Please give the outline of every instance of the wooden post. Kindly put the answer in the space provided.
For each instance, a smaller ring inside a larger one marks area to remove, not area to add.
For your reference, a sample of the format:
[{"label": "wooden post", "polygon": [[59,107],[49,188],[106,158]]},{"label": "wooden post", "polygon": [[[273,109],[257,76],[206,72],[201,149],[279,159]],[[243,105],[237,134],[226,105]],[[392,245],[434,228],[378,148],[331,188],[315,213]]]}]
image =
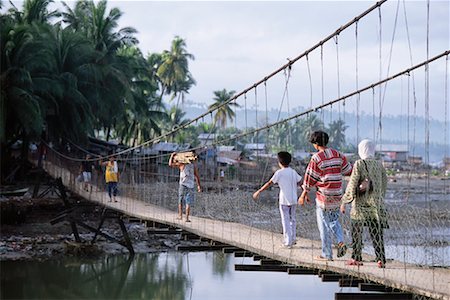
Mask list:
[{"label": "wooden post", "polygon": [[[67,195],[61,177],[59,177],[56,181],[57,186],[62,200],[66,209],[70,209],[72,207],[71,206],[67,199]],[[76,242],[81,243],[81,238],[80,238],[76,223],[71,217],[69,220]]]},{"label": "wooden post", "polygon": [[122,217],[118,217],[117,219],[120,227],[122,231],[123,236],[126,246],[132,256],[133,255],[135,254],[134,249],[132,245],[131,241],[125,226],[123,222]]}]

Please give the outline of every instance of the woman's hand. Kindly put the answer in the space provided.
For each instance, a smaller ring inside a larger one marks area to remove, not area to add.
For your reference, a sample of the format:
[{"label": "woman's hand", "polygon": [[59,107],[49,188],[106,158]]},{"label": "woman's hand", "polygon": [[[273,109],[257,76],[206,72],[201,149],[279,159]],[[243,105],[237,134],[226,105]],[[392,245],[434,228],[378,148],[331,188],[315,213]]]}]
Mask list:
[{"label": "woman's hand", "polygon": [[298,200],[298,204],[303,206],[306,203],[310,202],[309,196],[308,193],[302,193]]}]

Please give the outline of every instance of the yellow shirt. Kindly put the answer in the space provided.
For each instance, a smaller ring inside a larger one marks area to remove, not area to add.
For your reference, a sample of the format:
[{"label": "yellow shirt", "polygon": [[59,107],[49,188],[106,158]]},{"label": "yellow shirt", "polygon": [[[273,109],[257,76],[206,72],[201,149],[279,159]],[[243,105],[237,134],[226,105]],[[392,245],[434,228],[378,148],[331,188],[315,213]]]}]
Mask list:
[{"label": "yellow shirt", "polygon": [[105,177],[106,183],[111,182],[118,182],[118,171],[117,162],[111,162],[109,160],[106,166]]}]

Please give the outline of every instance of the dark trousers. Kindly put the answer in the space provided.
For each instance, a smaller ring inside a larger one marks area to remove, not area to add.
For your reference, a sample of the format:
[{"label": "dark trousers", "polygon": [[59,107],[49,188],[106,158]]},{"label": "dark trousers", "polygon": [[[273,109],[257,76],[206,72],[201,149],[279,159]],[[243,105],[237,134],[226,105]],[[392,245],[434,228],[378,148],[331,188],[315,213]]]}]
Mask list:
[{"label": "dark trousers", "polygon": [[352,258],[357,261],[362,261],[362,255],[361,257],[362,248],[362,239],[363,227],[365,226],[369,229],[369,233],[373,244],[377,261],[381,261],[383,264],[386,263],[384,243],[383,232],[383,228],[378,221],[368,221],[370,222],[355,221],[351,220],[352,228],[352,246],[353,250],[352,254]]}]

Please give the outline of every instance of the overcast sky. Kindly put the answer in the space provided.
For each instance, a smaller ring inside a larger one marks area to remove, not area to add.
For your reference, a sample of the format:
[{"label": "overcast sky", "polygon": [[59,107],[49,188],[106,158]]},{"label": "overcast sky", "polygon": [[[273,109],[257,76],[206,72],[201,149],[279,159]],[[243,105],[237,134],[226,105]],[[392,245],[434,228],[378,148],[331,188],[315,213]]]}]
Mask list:
[{"label": "overcast sky", "polygon": [[[212,103],[213,91],[225,88],[239,92],[260,80],[287,62],[288,57],[293,59],[377,2],[373,1],[288,1],[284,2],[254,1],[110,1],[109,7],[119,7],[124,14],[120,21],[120,27],[131,26],[138,30],[139,46],[144,55],[169,49],[171,41],[177,35],[186,40],[187,50],[195,56],[189,67],[197,83],[191,90],[186,100],[208,104]],[[302,59],[293,67],[288,87],[288,97],[283,102],[282,111],[299,106],[307,107],[332,100],[356,89],[356,57],[358,57],[358,84],[360,88],[379,80],[379,17],[377,9],[358,23],[358,56],[356,50],[355,26],[350,27],[339,36],[337,46],[333,40],[324,45],[322,60],[319,49],[309,55],[309,73],[306,59]],[[426,60],[426,40],[427,34],[426,1],[393,1],[383,4],[381,9],[382,29],[382,79],[411,66],[407,32],[408,28],[412,51],[413,65]],[[430,57],[449,49],[449,1],[431,1],[429,32]],[[403,75],[402,79],[389,83],[386,90],[381,93],[385,101],[382,111],[395,114],[407,112],[408,79],[412,91],[412,78]],[[430,66],[430,98],[433,102],[429,108],[436,118],[444,119],[445,58]],[[286,85],[285,75],[281,74],[267,83],[268,107],[279,109]],[[414,79],[418,101],[418,110],[424,107],[424,68],[415,73]],[[253,91],[247,100],[262,109],[266,90],[262,87],[257,90],[256,101]],[[361,108],[370,114],[373,108],[372,101],[374,97],[371,92],[362,95]],[[347,101],[346,109],[355,111],[356,101]],[[398,3],[397,25],[394,26]],[[377,111],[379,91],[375,90],[377,102]],[[73,5],[74,1],[66,1]]]},{"label": "overcast sky", "polygon": [[[186,99],[211,105],[213,91],[225,88],[239,92],[252,85],[286,63],[288,58],[296,57],[373,5],[376,1],[291,1],[281,2],[259,1],[175,1],[111,1],[110,6],[119,7],[124,13],[120,26],[133,26],[139,31],[138,36],[142,53],[159,52],[168,49],[173,38],[178,35],[186,40],[188,51],[196,57],[190,64],[190,69],[197,82]],[[407,34],[408,28],[412,51],[413,65],[426,60],[426,1],[403,1],[386,2],[381,8],[382,30],[382,78],[394,74],[411,66]],[[356,50],[355,25],[338,37],[338,48],[332,40],[323,49],[324,89],[324,102],[331,101],[356,89]],[[309,66],[312,79],[310,83],[306,59],[301,59],[293,68],[288,89],[288,99],[283,100],[283,111],[299,106],[309,107],[312,99],[313,106],[322,103],[322,88],[320,51],[316,50],[309,56]],[[379,11],[374,11],[358,23],[358,87],[371,84],[379,79]],[[429,31],[430,57],[449,49],[449,1],[431,1]],[[445,71],[445,58],[430,67],[430,99],[435,101],[430,105],[430,109],[438,119],[443,119]],[[384,97],[383,113],[403,113],[407,112],[407,77],[388,84]],[[269,108],[279,109],[285,86],[285,78],[282,74],[267,83]],[[418,112],[423,111],[423,101],[424,72],[422,67],[414,78],[418,97]],[[372,94],[368,93],[360,104],[363,111],[372,112]],[[263,110],[265,89],[257,90],[257,106]],[[355,110],[356,102],[348,101],[346,109]],[[249,93],[247,101],[254,104],[254,93]],[[399,7],[396,27],[395,20],[398,3]],[[339,55],[339,78],[337,63]],[[394,39],[391,58],[391,43]],[[405,12],[408,26],[405,25]]]}]

